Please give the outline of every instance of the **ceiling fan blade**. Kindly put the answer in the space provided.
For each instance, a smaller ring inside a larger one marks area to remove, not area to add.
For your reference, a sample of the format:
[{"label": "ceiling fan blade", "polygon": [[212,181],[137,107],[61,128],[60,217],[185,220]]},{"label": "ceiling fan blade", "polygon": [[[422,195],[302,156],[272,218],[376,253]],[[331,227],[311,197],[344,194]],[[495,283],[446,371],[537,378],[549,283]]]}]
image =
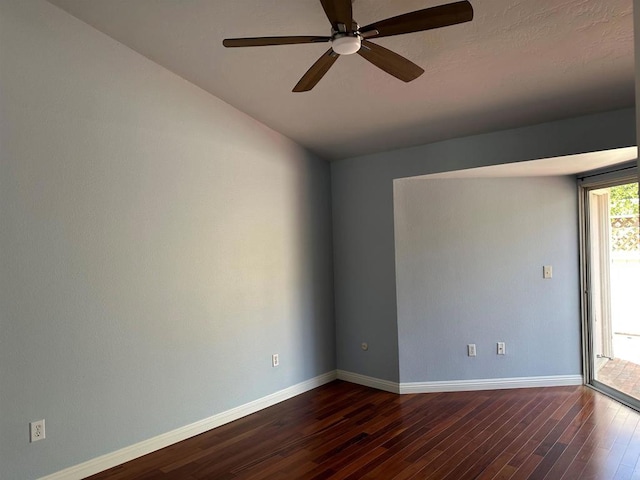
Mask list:
[{"label": "ceiling fan blade", "polygon": [[278,36],[274,37],[264,37],[242,38],[224,39],[222,44],[226,47],[250,47],[259,46],[282,45],[295,44],[318,43],[329,42],[332,37],[314,36]]},{"label": "ceiling fan blade", "polygon": [[323,77],[335,62],[339,56],[330,48],[324,55],[320,57],[304,75],[296,85],[293,90],[293,92],[303,92],[311,90]]},{"label": "ceiling fan blade", "polygon": [[320,0],[326,15],[334,29],[338,32],[342,30],[337,26],[341,24],[345,26],[345,31],[351,32],[353,29],[352,0]]},{"label": "ceiling fan blade", "polygon": [[365,38],[378,38],[415,32],[438,28],[471,21],[473,18],[473,9],[468,0],[457,2],[416,11],[387,19],[365,26],[359,30]]},{"label": "ceiling fan blade", "polygon": [[363,39],[361,48],[357,53],[364,58],[379,68],[393,76],[405,82],[409,82],[417,78],[424,73],[424,69],[402,56],[381,46]]}]

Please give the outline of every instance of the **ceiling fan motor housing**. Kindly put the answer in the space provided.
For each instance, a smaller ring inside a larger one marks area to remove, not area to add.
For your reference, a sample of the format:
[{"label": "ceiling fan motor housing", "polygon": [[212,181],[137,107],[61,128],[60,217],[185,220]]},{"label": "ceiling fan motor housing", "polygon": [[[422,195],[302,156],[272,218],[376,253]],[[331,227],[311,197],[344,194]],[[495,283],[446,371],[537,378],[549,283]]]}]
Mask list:
[{"label": "ceiling fan motor housing", "polygon": [[356,53],[360,49],[361,45],[361,37],[356,34],[334,34],[331,41],[333,51],[341,55],[348,55]]}]

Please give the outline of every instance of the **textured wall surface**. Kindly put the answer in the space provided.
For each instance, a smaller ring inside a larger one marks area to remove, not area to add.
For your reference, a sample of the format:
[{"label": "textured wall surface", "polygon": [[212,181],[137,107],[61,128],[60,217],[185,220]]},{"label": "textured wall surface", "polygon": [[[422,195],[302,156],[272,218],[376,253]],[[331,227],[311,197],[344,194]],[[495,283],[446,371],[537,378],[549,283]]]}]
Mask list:
[{"label": "textured wall surface", "polygon": [[[402,342],[398,347],[393,197],[393,180],[432,173],[610,149],[635,145],[635,111],[627,109],[488,134],[457,139],[423,146],[345,160],[332,163],[332,192],[333,198],[335,289],[338,368],[344,370],[393,381],[405,380],[399,376],[398,353],[404,349]],[[359,349],[361,340],[369,341],[369,350],[365,352]],[[483,378],[493,374],[478,372]]]},{"label": "textured wall surface", "polygon": [[[579,375],[581,371],[581,355],[576,181],[572,176],[519,178],[447,179],[443,180],[405,179],[394,181],[394,198],[400,368],[401,382],[416,382],[560,375]],[[553,265],[553,278],[544,280],[542,276],[542,265]],[[497,341],[506,342],[507,356],[497,356]],[[476,358],[468,357],[466,347],[470,342],[477,345]]]},{"label": "textured wall surface", "polygon": [[[0,306],[0,479],[5,480],[33,479],[219,413],[335,369],[335,342],[331,255],[330,173],[328,163],[313,157],[291,141],[65,13],[41,0],[3,0],[0,6]],[[46,418],[47,440],[28,443],[28,422]],[[280,368],[271,368],[271,353],[280,353]]]}]

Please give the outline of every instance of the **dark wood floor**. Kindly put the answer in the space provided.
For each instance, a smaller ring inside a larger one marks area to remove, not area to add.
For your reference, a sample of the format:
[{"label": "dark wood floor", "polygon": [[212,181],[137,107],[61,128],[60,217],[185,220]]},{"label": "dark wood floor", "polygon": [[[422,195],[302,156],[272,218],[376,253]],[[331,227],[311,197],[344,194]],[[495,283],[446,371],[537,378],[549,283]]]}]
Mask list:
[{"label": "dark wood floor", "polygon": [[468,479],[640,479],[640,414],[586,387],[567,387],[431,394],[397,395],[337,381],[265,410],[97,475],[91,480],[196,479]]}]

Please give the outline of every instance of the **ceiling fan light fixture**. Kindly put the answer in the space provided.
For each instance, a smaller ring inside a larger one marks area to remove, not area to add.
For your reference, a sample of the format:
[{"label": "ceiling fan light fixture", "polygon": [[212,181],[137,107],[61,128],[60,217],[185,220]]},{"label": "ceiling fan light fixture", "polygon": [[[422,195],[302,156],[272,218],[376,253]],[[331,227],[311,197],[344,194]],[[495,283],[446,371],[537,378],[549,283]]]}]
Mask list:
[{"label": "ceiling fan light fixture", "polygon": [[333,51],[341,55],[348,55],[356,53],[361,47],[361,38],[357,35],[340,35],[333,38],[331,42]]}]

